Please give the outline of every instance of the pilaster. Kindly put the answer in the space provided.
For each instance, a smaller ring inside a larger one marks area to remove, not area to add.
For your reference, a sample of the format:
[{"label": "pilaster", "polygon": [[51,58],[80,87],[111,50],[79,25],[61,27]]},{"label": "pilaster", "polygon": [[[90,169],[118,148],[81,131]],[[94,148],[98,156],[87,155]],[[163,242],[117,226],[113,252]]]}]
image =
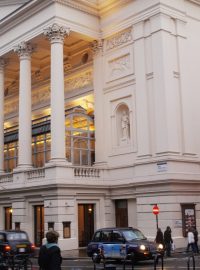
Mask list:
[{"label": "pilaster", "polygon": [[3,59],[1,57],[0,60],[0,174],[4,172],[4,69],[5,63]]},{"label": "pilaster", "polygon": [[105,165],[106,160],[105,153],[105,147],[101,147],[105,144],[104,119],[105,119],[103,105],[104,107],[103,94],[103,79],[104,77],[102,76],[103,72],[103,47],[104,43],[103,40],[96,40],[91,43],[91,48],[93,52],[93,80],[94,90],[95,112],[94,110],[95,118],[95,164],[96,166]]}]

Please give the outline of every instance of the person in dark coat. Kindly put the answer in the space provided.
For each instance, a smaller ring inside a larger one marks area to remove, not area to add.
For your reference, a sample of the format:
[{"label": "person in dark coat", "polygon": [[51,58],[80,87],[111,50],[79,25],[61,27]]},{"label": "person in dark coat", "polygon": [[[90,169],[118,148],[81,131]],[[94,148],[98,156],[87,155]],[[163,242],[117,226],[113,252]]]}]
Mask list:
[{"label": "person in dark coat", "polygon": [[196,228],[196,226],[193,231],[194,236],[195,246],[196,253],[199,253],[198,242],[198,232]]},{"label": "person in dark coat", "polygon": [[40,267],[40,270],[61,270],[61,266],[62,262],[61,252],[59,247],[57,243],[58,241],[59,234],[55,231],[53,230],[51,230],[46,233],[46,235],[47,243],[44,245],[42,245],[39,251],[38,263]]},{"label": "person in dark coat", "polygon": [[163,233],[159,227],[157,230],[156,239],[155,237],[155,242],[158,244],[162,244],[164,247],[164,238]]},{"label": "person in dark coat", "polygon": [[171,255],[171,245],[173,242],[171,234],[171,229],[168,225],[164,233],[164,241],[166,252],[166,254],[169,258]]}]

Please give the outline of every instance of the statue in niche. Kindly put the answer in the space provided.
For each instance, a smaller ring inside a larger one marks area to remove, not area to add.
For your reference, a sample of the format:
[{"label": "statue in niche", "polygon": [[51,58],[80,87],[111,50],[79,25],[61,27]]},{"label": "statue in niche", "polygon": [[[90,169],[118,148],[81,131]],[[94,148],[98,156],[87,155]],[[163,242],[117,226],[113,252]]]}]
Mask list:
[{"label": "statue in niche", "polygon": [[129,133],[130,135],[130,126],[129,115],[127,111],[125,110],[122,111],[121,121],[122,137],[121,139],[124,141],[124,140],[128,140],[130,136]]}]

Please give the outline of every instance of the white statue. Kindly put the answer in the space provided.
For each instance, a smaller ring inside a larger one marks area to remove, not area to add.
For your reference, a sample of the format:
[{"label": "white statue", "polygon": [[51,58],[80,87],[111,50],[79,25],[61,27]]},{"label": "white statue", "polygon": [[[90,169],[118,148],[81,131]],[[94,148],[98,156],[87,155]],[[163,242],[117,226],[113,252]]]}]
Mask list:
[{"label": "white statue", "polygon": [[128,139],[129,137],[129,123],[130,125],[129,120],[129,116],[127,112],[128,111],[123,110],[121,120],[122,135],[122,139]]}]

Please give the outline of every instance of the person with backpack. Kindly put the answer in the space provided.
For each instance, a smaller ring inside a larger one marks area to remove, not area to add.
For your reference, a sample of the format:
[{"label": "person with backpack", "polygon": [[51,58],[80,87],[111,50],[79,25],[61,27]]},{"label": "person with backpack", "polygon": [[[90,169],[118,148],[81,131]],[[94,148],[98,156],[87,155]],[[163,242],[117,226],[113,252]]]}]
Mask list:
[{"label": "person with backpack", "polygon": [[47,244],[41,246],[39,252],[38,263],[40,267],[39,269],[42,270],[61,270],[61,266],[62,262],[61,252],[59,247],[57,243],[58,241],[59,235],[56,231],[52,230],[51,230],[46,233]]}]

